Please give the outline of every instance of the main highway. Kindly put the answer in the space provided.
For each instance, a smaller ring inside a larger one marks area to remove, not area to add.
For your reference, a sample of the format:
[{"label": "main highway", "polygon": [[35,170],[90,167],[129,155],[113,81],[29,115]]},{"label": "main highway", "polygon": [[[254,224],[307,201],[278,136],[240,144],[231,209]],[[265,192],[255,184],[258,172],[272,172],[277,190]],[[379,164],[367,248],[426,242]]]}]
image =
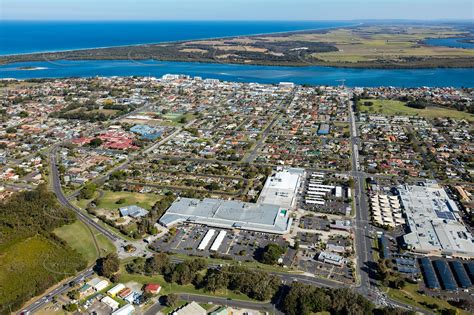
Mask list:
[{"label": "main highway", "polygon": [[[360,277],[360,283],[356,290],[363,295],[370,298],[376,295],[382,295],[371,283],[371,271],[375,264],[371,255],[372,238],[368,207],[365,190],[365,174],[360,168],[358,153],[359,141],[353,108],[350,106],[349,118],[351,134],[350,138],[352,153],[352,169],[351,174],[355,181],[354,194],[356,211],[355,224],[355,241],[357,256],[357,266]],[[98,231],[114,243],[119,251],[127,242],[98,223],[70,202],[62,190],[60,177],[57,165],[57,153],[61,144],[56,144],[51,149],[49,155],[51,170],[52,187],[61,205],[74,211],[79,219],[90,227]],[[186,294],[180,294],[180,298],[186,300],[193,300],[206,303],[210,302],[243,308],[249,308],[275,312],[277,314],[282,314],[269,303],[247,302],[214,297]],[[274,273],[281,278],[282,283],[300,282],[326,288],[341,288],[347,285],[327,279],[302,274],[282,273]],[[54,297],[64,293],[69,289],[69,285],[65,285],[54,288],[45,295],[23,309],[21,313],[32,313],[42,308]],[[90,267],[69,280],[78,282],[90,276],[95,272]],[[406,309],[411,309],[426,313],[426,311],[383,297],[389,304]],[[174,132],[164,139],[148,148],[145,152],[150,152],[177,134],[183,128],[178,128]],[[157,303],[144,314],[152,314],[160,309],[161,305]],[[148,256],[152,253],[149,249],[139,246],[141,250],[147,252]],[[172,263],[180,263],[180,259],[172,258]],[[208,268],[217,268],[219,265],[209,265]]]},{"label": "main highway", "polygon": [[369,217],[369,213],[366,195],[364,188],[365,186],[365,174],[360,170],[359,151],[359,139],[353,105],[351,102],[349,106],[350,138],[352,155],[352,176],[354,180],[354,196],[356,212],[355,225],[355,235],[357,258],[357,262],[360,279],[360,292],[367,296],[371,289],[370,276],[370,271],[373,266],[373,259],[371,254],[372,240],[370,233]]}]

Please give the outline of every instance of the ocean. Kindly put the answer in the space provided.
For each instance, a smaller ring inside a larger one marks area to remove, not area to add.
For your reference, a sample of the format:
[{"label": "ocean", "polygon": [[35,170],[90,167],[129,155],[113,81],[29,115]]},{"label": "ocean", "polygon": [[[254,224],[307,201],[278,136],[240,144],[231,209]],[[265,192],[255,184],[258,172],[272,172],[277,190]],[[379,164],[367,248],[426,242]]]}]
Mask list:
[{"label": "ocean", "polygon": [[173,41],[188,40],[256,34],[316,29],[323,29],[356,24],[353,22],[329,21],[198,21],[118,21],[96,22],[75,21],[71,22],[63,21],[0,21],[0,55],[32,53],[115,46],[146,44]]},{"label": "ocean", "polygon": [[[0,78],[15,78],[20,79],[107,76],[152,76],[159,77],[165,74],[183,74],[230,81],[247,82],[276,83],[287,81],[299,84],[330,85],[339,85],[343,79],[348,86],[397,86],[402,87],[435,86],[474,87],[474,69],[406,69],[398,70],[337,68],[312,66],[304,67],[290,67],[194,63],[126,60],[78,61],[55,60],[51,61],[17,63],[0,66]],[[354,22],[310,21],[306,22],[282,21],[249,22],[239,21],[174,21],[144,22],[39,22],[0,21],[0,55],[92,48],[114,46],[131,45],[243,35],[329,28],[354,25]]]}]

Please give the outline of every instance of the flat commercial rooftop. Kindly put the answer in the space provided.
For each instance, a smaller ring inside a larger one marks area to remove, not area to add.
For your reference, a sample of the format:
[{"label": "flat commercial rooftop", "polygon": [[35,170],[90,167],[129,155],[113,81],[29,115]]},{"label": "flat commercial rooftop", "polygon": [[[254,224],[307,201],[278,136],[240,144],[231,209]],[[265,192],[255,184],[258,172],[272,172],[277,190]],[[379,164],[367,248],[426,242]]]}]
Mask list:
[{"label": "flat commercial rooftop", "polygon": [[255,231],[278,234],[285,234],[289,232],[292,221],[289,214],[289,210],[293,208],[304,170],[299,168],[288,168],[278,170],[276,173],[269,176],[256,203],[252,203],[235,200],[226,200],[206,198],[202,200],[189,198],[183,198],[176,200],[159,220],[160,224],[169,227],[184,222],[191,222],[211,226],[231,229],[236,228]]},{"label": "flat commercial rooftop", "polygon": [[278,205],[285,208],[292,208],[295,204],[296,196],[305,170],[298,168],[288,168],[277,172],[274,174],[268,177],[263,188],[258,200],[258,203],[271,204]]},{"label": "flat commercial rooftop", "polygon": [[474,238],[464,225],[455,202],[451,200],[443,188],[434,183],[423,186],[409,186],[407,185],[398,187],[401,202],[406,219],[410,232],[404,236],[404,240],[408,247],[415,251],[430,254],[442,254],[466,257],[474,257]]},{"label": "flat commercial rooftop", "polygon": [[231,200],[226,200],[206,198],[202,200],[190,198],[180,198],[174,202],[164,215],[160,218],[159,222],[165,226],[169,227],[182,222],[190,222],[223,228],[236,228],[278,234],[284,234],[289,232],[292,220],[289,216],[288,210],[281,208],[277,205],[244,202]]}]

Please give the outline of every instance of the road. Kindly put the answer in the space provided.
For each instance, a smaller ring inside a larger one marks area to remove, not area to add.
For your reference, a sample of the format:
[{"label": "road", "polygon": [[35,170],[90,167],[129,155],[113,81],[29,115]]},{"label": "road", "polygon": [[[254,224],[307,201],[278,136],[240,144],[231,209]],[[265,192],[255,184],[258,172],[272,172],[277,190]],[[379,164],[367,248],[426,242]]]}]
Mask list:
[{"label": "road", "polygon": [[[359,141],[354,113],[351,106],[349,119],[351,127],[352,165],[351,174],[355,180],[354,194],[356,209],[355,228],[356,248],[358,256],[357,263],[360,276],[360,284],[357,288],[358,292],[369,298],[375,294],[381,294],[376,288],[371,285],[371,271],[375,265],[371,252],[372,241],[367,200],[364,188],[366,175],[360,170],[358,152]],[[60,144],[53,146],[50,152],[50,159],[52,174],[52,184],[53,190],[62,205],[74,211],[82,222],[97,230],[114,243],[119,251],[123,250],[123,246],[128,243],[96,222],[71,203],[63,193],[57,163],[57,154]],[[185,300],[194,300],[198,302],[222,304],[235,307],[256,309],[274,312],[280,314],[271,303],[264,303],[228,300],[223,298],[184,294],[180,297]],[[285,283],[300,282],[321,287],[336,288],[344,287],[344,284],[329,280],[301,274],[275,273]],[[69,286],[65,285],[56,288],[23,310],[33,312],[41,308],[54,297],[67,291]],[[183,127],[179,127],[167,137],[146,149],[141,153],[150,152],[173,137],[181,131]],[[151,251],[141,242],[131,242],[132,245],[140,245],[132,256],[151,255]],[[90,268],[79,273],[72,281],[77,281],[94,273]],[[412,309],[411,307],[384,297],[390,303],[399,307]],[[154,314],[154,310],[158,311],[162,306],[157,303],[144,314]],[[116,168],[121,169],[133,159],[131,159]],[[172,259],[173,263],[181,262],[181,259]],[[216,268],[218,265],[209,265],[210,268]]]},{"label": "road", "polygon": [[368,296],[371,290],[370,275],[371,277],[370,270],[374,267],[371,251],[372,243],[369,220],[369,212],[365,190],[364,191],[366,175],[360,170],[358,150],[359,146],[359,139],[353,105],[352,102],[349,107],[350,137],[352,156],[352,170],[351,174],[354,179],[354,197],[356,210],[355,227],[355,235],[357,258],[357,262],[360,278],[360,285],[359,290],[363,295]]},{"label": "road", "polygon": [[263,145],[268,135],[272,129],[274,125],[278,120],[281,116],[281,112],[286,106],[290,106],[295,96],[296,91],[293,90],[289,97],[281,101],[278,107],[279,112],[275,114],[275,116],[262,133],[260,138],[257,142],[254,147],[251,151],[242,161],[244,163],[249,163],[253,162],[256,158],[260,149]]},{"label": "road", "polygon": [[96,222],[91,218],[84,214],[79,208],[72,204],[64,194],[62,190],[60,177],[59,172],[57,166],[57,151],[60,146],[58,145],[54,145],[50,153],[50,159],[52,175],[52,184],[53,190],[60,204],[74,211],[77,215],[78,219],[90,226],[94,227],[96,229],[113,242],[117,242],[121,239],[114,234]]},{"label": "road", "polygon": [[359,293],[372,300],[374,296],[384,300],[388,304],[404,309],[415,310],[424,314],[431,314],[424,309],[413,307],[410,305],[391,299],[384,294],[380,292],[375,284],[376,278],[375,270],[377,262],[374,261],[372,251],[373,238],[376,231],[370,223],[370,217],[365,186],[367,176],[360,166],[359,152],[360,140],[357,127],[353,104],[351,101],[349,108],[350,138],[352,154],[352,169],[351,174],[354,179],[354,197],[356,210],[356,214],[354,227],[355,231],[355,241],[357,257],[357,263],[358,273],[360,277],[360,283],[357,289]]},{"label": "road", "polygon": [[[196,295],[197,294],[178,294],[180,300],[188,301],[189,302],[194,301],[200,303],[221,305],[243,309],[247,309],[258,310],[264,312],[268,312],[279,315],[285,314],[280,311],[276,309],[274,305],[268,302],[258,302],[237,300],[233,300],[225,298],[220,297]],[[163,307],[159,302],[148,309],[143,315],[154,315],[158,313]]]},{"label": "road", "polygon": [[42,297],[41,297],[34,302],[28,306],[22,309],[18,314],[24,314],[33,313],[38,310],[44,307],[48,303],[50,302],[53,297],[60,295],[64,293],[70,289],[69,282],[73,282],[77,283],[93,275],[94,271],[90,267],[75,276],[74,278],[70,279],[66,282],[57,286]]}]

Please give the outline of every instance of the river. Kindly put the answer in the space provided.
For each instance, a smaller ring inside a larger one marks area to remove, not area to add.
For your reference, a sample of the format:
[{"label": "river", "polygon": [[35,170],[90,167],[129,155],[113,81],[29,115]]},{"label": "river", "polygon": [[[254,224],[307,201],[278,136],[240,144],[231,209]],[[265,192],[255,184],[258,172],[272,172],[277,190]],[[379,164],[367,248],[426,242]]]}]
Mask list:
[{"label": "river", "polygon": [[346,85],[351,87],[358,86],[364,87],[381,86],[412,87],[426,86],[433,87],[474,87],[474,68],[461,69],[447,68],[425,69],[368,69],[324,67],[319,66],[297,67],[238,65],[186,62],[113,60],[97,61],[72,61],[60,60],[58,61],[29,62],[10,64],[0,66],[0,78],[14,78],[18,79],[43,78],[83,77],[104,76],[149,76],[160,77],[165,74],[183,74],[230,81],[268,83],[278,83],[284,81],[300,84],[325,85],[340,85],[344,79]]}]

